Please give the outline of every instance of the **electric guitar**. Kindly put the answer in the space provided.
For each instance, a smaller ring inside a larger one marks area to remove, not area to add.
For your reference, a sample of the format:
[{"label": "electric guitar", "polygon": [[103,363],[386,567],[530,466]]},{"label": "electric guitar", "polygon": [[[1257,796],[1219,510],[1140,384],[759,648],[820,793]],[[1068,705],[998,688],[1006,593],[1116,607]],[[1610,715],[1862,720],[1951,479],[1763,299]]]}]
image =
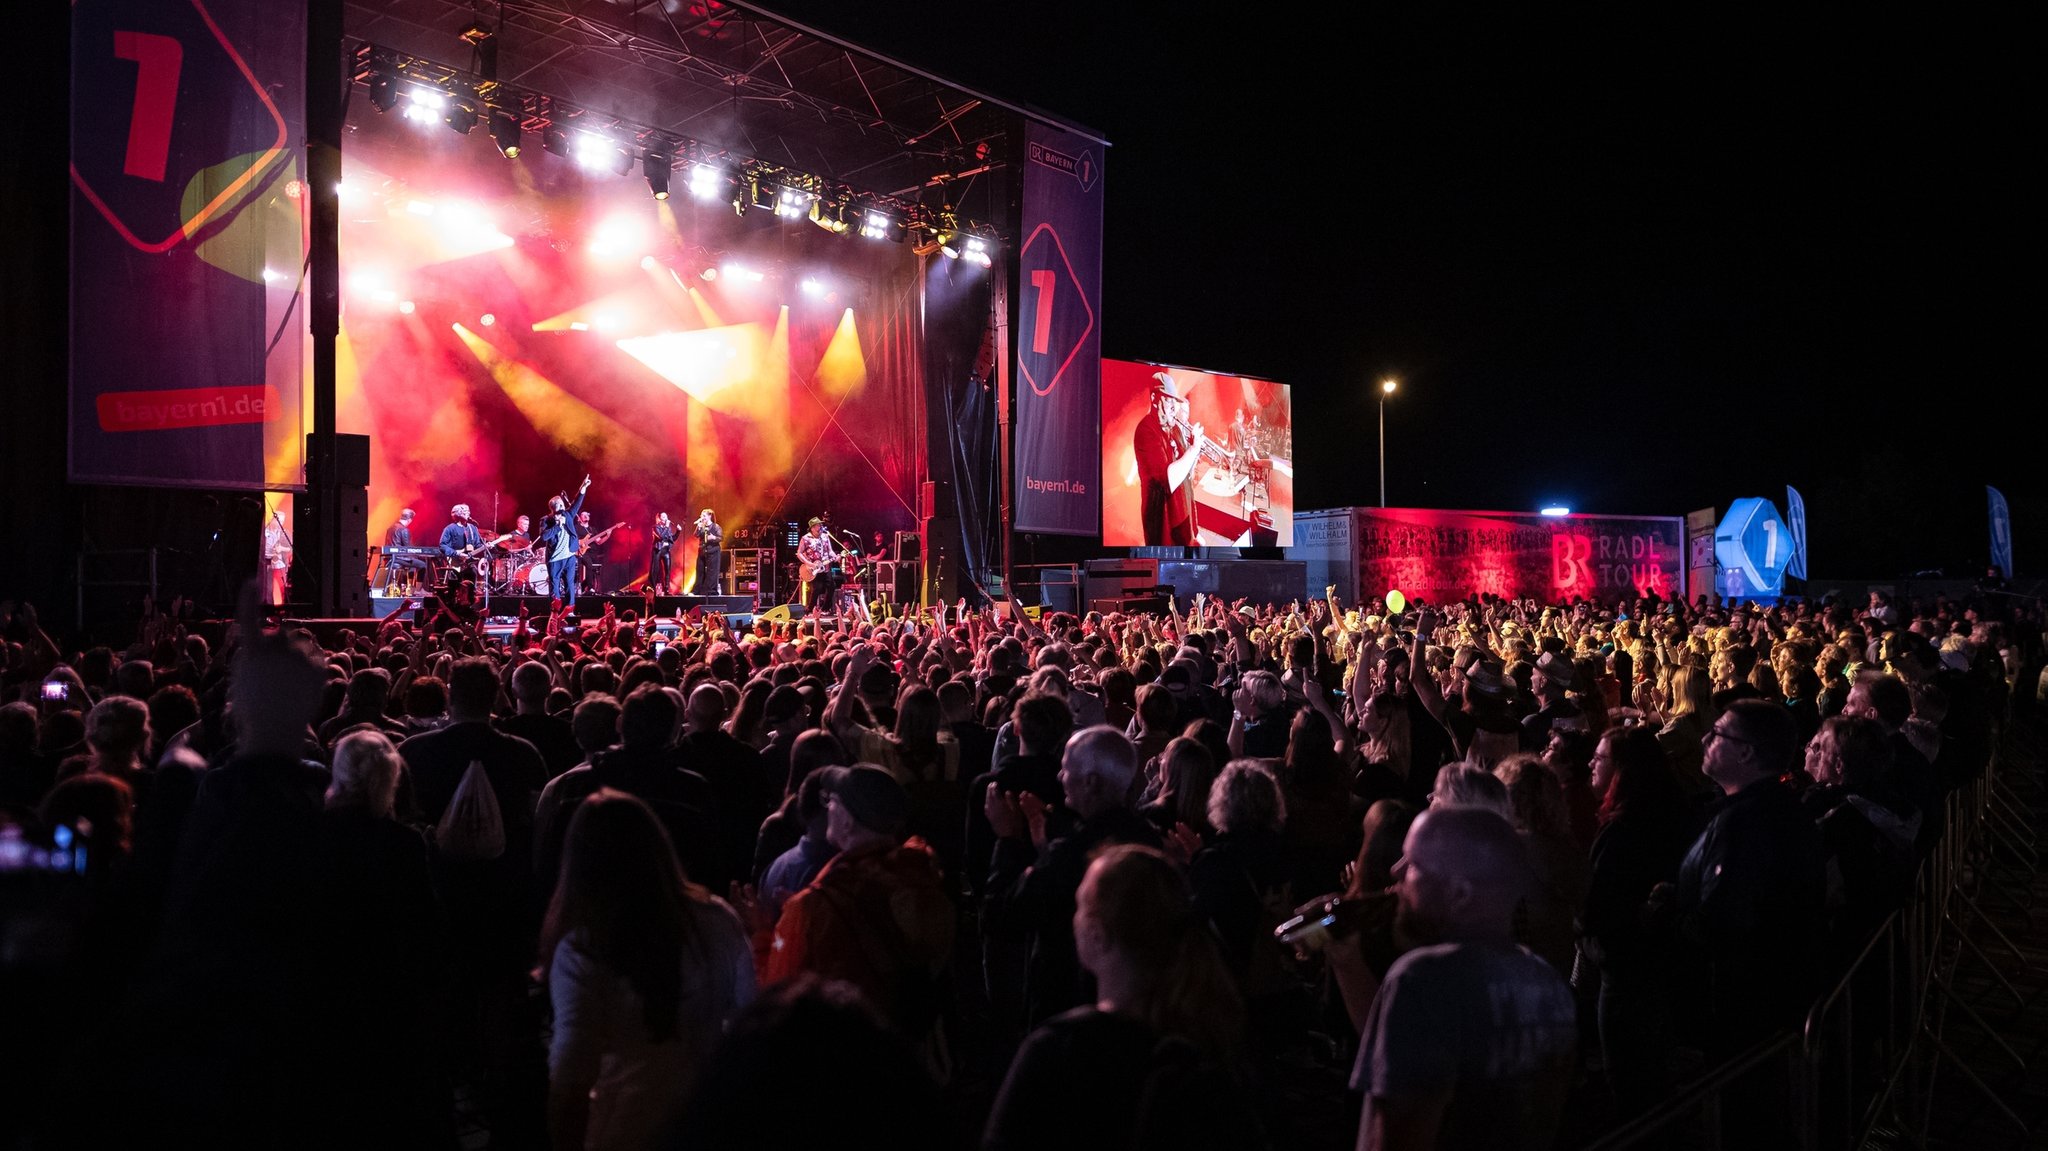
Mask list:
[{"label": "electric guitar", "polygon": [[625,526],[624,522],[620,522],[595,533],[583,537],[579,543],[577,554],[579,558],[585,555],[590,548],[606,541],[610,535],[621,527]]},{"label": "electric guitar", "polygon": [[462,565],[478,558],[495,546],[516,537],[517,532],[511,532],[491,539],[487,539],[472,547],[457,551],[449,560],[453,565]]},{"label": "electric guitar", "polygon": [[842,562],[849,553],[840,549],[829,537],[826,537],[828,544],[833,550],[832,555],[821,565],[814,565],[798,561],[798,577],[800,581],[808,583],[816,578],[825,567]]}]

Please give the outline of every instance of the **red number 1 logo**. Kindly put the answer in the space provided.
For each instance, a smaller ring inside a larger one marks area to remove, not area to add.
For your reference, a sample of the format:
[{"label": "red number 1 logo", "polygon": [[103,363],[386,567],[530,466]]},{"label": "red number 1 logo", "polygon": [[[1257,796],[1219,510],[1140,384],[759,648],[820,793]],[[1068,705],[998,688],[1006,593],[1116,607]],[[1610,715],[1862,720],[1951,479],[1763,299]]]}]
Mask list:
[{"label": "red number 1 logo", "polygon": [[165,176],[183,54],[180,42],[168,36],[118,30],[114,35],[115,56],[139,65],[123,173],[161,183]]}]

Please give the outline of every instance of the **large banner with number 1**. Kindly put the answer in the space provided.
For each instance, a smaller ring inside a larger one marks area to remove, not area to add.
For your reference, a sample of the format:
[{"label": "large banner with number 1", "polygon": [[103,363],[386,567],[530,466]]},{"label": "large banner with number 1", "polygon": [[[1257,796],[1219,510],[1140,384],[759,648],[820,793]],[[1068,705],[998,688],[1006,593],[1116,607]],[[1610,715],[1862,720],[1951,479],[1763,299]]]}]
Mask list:
[{"label": "large banner with number 1", "polygon": [[1100,494],[1093,489],[1099,468],[1100,319],[1099,312],[1103,218],[1101,147],[1081,137],[1034,121],[1027,126],[1027,157],[1022,180],[1023,242],[1019,245],[1016,341],[1017,359],[1013,437],[1015,459],[1013,527],[1021,531],[1093,536],[1100,529]]},{"label": "large banner with number 1", "polygon": [[303,133],[306,5],[265,0],[76,0],[72,7],[70,376],[69,475],[79,482],[230,488],[285,487],[303,483],[300,409],[305,313],[295,300],[302,285],[308,200],[298,179]]}]

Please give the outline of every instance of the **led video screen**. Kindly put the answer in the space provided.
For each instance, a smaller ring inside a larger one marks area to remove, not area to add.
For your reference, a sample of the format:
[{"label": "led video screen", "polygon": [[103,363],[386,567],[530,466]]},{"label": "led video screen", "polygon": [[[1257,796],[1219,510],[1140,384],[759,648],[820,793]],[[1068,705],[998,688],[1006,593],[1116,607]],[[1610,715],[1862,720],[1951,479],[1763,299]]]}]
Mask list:
[{"label": "led video screen", "polygon": [[1105,359],[1102,363],[1103,543],[1107,546],[1190,546],[1285,547],[1292,543],[1293,494],[1290,388],[1271,381],[1161,365]]}]

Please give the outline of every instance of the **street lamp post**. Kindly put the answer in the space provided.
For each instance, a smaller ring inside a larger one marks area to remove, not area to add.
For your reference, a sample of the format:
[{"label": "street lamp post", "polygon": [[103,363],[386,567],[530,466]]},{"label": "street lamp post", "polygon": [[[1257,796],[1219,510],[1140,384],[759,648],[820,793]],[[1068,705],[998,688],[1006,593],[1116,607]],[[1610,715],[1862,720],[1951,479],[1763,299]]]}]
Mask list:
[{"label": "street lamp post", "polygon": [[1398,384],[1394,378],[1386,378],[1380,385],[1381,392],[1378,415],[1379,429],[1380,501],[1381,508],[1387,507],[1385,471],[1385,399],[1396,391]]}]

